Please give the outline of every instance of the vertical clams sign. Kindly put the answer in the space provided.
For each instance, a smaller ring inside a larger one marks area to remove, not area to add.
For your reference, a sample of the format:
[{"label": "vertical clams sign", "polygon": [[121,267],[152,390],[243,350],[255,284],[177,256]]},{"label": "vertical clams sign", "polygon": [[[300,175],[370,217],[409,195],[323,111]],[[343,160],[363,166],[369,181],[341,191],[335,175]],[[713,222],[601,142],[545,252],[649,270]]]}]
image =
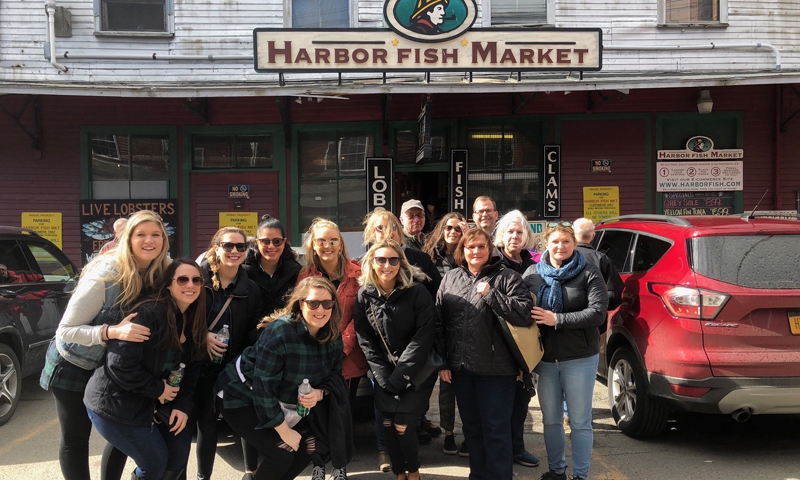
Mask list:
[{"label": "vertical clams sign", "polygon": [[544,145],[544,211],[543,216],[546,218],[558,218],[561,216],[560,209],[560,145]]}]

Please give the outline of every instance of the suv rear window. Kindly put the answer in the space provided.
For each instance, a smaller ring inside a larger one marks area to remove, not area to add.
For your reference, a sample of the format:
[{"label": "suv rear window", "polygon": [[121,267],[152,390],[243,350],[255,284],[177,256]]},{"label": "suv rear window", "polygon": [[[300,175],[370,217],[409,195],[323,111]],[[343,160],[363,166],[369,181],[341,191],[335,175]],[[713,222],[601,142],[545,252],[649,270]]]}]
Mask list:
[{"label": "suv rear window", "polygon": [[692,269],[699,274],[727,283],[749,288],[762,289],[800,289],[800,235],[744,235],[742,236],[714,236],[694,238],[690,240]]}]

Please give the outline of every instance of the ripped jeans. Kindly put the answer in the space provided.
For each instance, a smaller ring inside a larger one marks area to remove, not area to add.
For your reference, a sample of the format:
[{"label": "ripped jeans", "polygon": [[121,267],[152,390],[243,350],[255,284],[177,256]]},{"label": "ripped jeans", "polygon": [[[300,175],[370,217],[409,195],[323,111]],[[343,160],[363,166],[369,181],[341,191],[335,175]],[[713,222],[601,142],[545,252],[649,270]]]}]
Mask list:
[{"label": "ripped jeans", "polygon": [[315,441],[305,419],[300,421],[293,429],[302,435],[298,451],[292,451],[282,440],[280,436],[274,428],[255,429],[254,427],[259,421],[254,407],[251,405],[246,407],[234,409],[224,409],[222,413],[223,417],[236,434],[248,442],[248,445],[255,447],[264,458],[258,466],[255,476],[256,480],[278,479],[283,480],[295,479],[311,461],[311,455],[315,449]]},{"label": "ripped jeans", "polygon": [[378,412],[383,427],[387,452],[391,460],[393,474],[399,475],[405,472],[417,472],[420,468],[418,443],[416,431],[420,415],[416,413],[394,413]]}]

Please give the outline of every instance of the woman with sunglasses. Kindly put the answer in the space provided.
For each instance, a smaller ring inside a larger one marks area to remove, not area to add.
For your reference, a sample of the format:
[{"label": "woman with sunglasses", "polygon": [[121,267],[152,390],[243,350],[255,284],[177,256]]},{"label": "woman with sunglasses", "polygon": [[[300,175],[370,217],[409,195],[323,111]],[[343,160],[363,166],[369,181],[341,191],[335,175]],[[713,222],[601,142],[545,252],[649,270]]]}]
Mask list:
[{"label": "woman with sunglasses", "polygon": [[547,249],[539,263],[528,268],[523,275],[524,281],[532,293],[536,294],[536,305],[530,313],[540,328],[545,354],[534,370],[538,375],[538,391],[544,426],[544,437],[548,460],[549,471],[542,476],[542,480],[566,480],[566,441],[563,420],[563,402],[565,398],[570,421],[572,452],[573,480],[586,480],[589,470],[593,444],[592,421],[592,398],[599,357],[599,327],[606,321],[608,298],[605,282],[598,268],[585,260],[584,256],[576,249],[577,241],[570,223],[553,225],[544,232]]},{"label": "woman with sunglasses", "polygon": [[[292,292],[286,307],[265,318],[258,327],[264,329],[255,345],[246,349],[237,361],[228,365],[220,376],[216,387],[221,398],[223,416],[234,431],[256,448],[263,457],[254,478],[258,480],[273,479],[287,480],[296,478],[310,462],[312,454],[319,451],[324,442],[329,448],[335,464],[345,464],[352,452],[352,426],[347,415],[339,428],[331,429],[313,422],[320,408],[329,411],[334,400],[348,410],[348,389],[341,374],[343,349],[340,333],[342,310],[333,284],[320,276],[313,276],[300,281]],[[307,378],[312,388],[311,392],[298,398],[298,387]],[[316,467],[312,474],[312,480],[324,480],[324,469]],[[298,404],[312,410],[308,416],[300,417],[296,414]],[[316,432],[323,433],[327,439],[318,438]]]},{"label": "woman with sunglasses", "polygon": [[[235,227],[222,227],[213,237],[205,259],[200,265],[205,278],[207,335],[207,354],[197,388],[197,400],[191,416],[197,427],[197,480],[208,480],[212,474],[217,444],[217,421],[219,413],[215,406],[214,386],[219,373],[248,346],[253,344],[257,337],[257,325],[265,313],[259,286],[250,278],[242,266],[248,247],[246,233]],[[257,452],[242,441],[245,470],[244,479],[251,479],[257,466]],[[217,340],[217,335],[224,325],[228,326],[230,338],[227,345]]]},{"label": "woman with sunglasses", "polygon": [[[134,307],[132,311],[138,315],[131,321],[148,329],[152,334],[143,342],[109,340],[105,366],[95,370],[87,386],[83,400],[92,423],[104,438],[135,461],[137,465],[131,479],[177,480],[185,469],[190,451],[192,431],[186,428],[194,400],[194,390],[206,351],[205,294],[200,269],[192,260],[180,259],[171,263],[157,285],[154,294]],[[154,424],[153,410],[157,403],[163,404],[170,403],[172,407],[167,423]],[[179,364],[184,366],[184,374],[178,385],[174,386],[167,382],[171,372],[179,368]]]},{"label": "woman with sunglasses", "polygon": [[257,235],[255,248],[249,248],[243,266],[249,277],[258,284],[264,304],[265,315],[269,315],[284,306],[290,292],[297,282],[298,276],[302,267],[297,260],[297,256],[286,238],[284,227],[278,219],[272,217],[267,214],[262,217],[262,221],[257,228]]},{"label": "woman with sunglasses", "polygon": [[380,420],[393,471],[398,480],[418,480],[420,465],[417,438],[414,432],[420,415],[426,410],[436,379],[434,374],[423,384],[415,388],[408,382],[425,363],[434,344],[435,330],[435,311],[432,298],[423,285],[414,282],[412,270],[400,245],[391,240],[383,240],[373,245],[365,255],[360,289],[354,313],[354,321],[359,341],[375,379],[375,405],[380,414]]},{"label": "woman with sunglasses", "polygon": [[[121,320],[120,310],[131,308],[142,294],[151,292],[170,264],[168,257],[169,241],[164,224],[160,216],[148,209],[133,214],[121,234],[117,245],[85,266],[56,332],[57,340],[88,346],[104,345],[110,340],[124,340],[128,342],[142,342],[148,339],[150,332],[146,326],[130,322],[132,315]],[[84,480],[89,478],[89,440],[92,426],[83,403],[84,391],[93,371],[78,366],[61,356],[54,343],[50,343],[39,385],[53,393],[61,431],[59,458],[62,474],[66,480]],[[101,466],[101,477],[105,480],[119,479],[124,469],[126,457],[109,443],[104,451]]]},{"label": "woman with sunglasses", "polygon": [[529,326],[533,321],[530,317],[532,302],[530,294],[518,273],[506,267],[491,243],[491,235],[480,227],[466,231],[453,254],[457,266],[446,273],[436,299],[437,317],[441,325],[437,330],[439,343],[446,346],[446,359],[449,369],[440,371],[439,376],[444,382],[453,382],[465,437],[469,447],[470,478],[491,479],[509,479],[513,477],[512,464],[511,421],[516,380],[519,369],[503,336],[499,322],[503,320],[518,326]]},{"label": "woman with sunglasses", "polygon": [[[340,331],[343,344],[342,372],[350,390],[350,404],[354,402],[360,380],[368,370],[366,359],[359,346],[353,323],[353,310],[359,288],[359,278],[362,272],[361,266],[358,261],[350,259],[338,227],[335,223],[323,218],[315,218],[309,228],[304,244],[305,252],[305,265],[298,276],[300,281],[309,277],[323,276],[333,284],[342,310]],[[332,475],[335,480],[347,480],[345,468],[335,469]]]}]

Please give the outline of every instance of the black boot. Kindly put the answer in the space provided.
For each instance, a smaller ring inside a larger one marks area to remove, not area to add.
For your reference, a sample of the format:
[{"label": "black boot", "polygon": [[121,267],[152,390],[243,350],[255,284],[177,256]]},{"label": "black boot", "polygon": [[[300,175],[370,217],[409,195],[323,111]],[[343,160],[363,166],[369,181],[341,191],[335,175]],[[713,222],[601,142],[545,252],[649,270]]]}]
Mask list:
[{"label": "black boot", "polygon": [[168,470],[164,472],[163,480],[176,480],[180,479],[184,471],[185,470],[172,471],[174,470]]}]

